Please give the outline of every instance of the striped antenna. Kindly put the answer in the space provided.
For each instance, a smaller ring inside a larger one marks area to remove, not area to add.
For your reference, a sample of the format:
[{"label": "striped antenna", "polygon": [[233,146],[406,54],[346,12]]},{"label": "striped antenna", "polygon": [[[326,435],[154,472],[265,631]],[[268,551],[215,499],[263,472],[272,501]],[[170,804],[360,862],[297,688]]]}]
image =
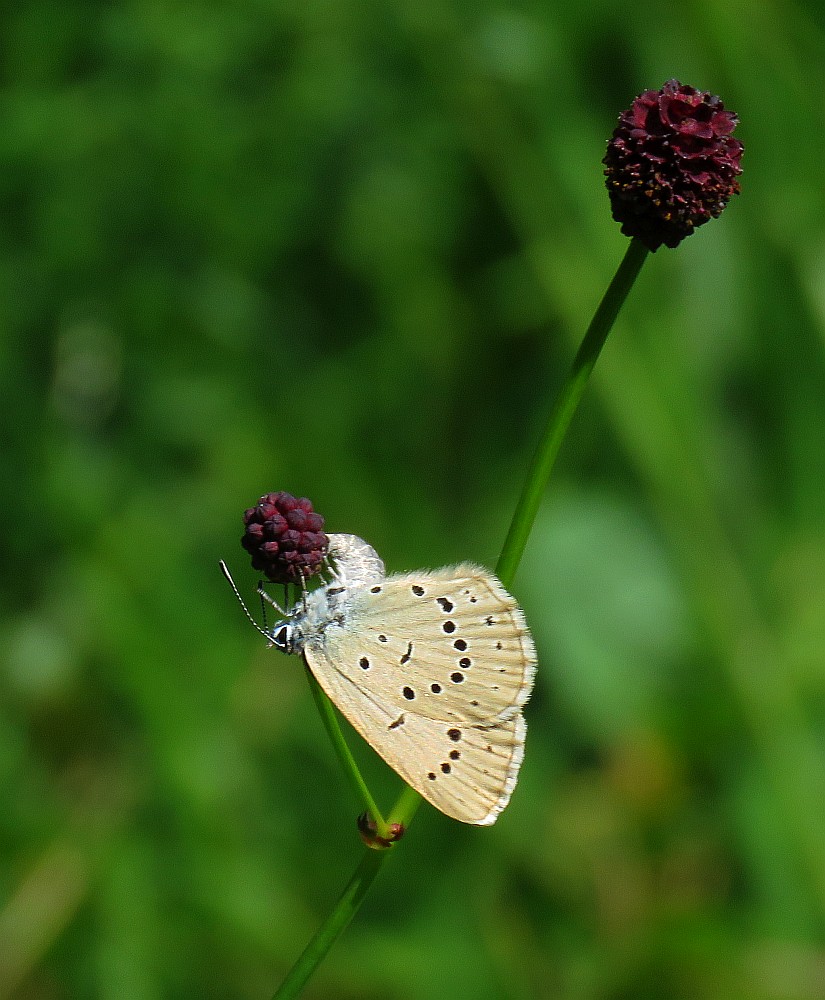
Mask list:
[{"label": "striped antenna", "polygon": [[244,614],[254,627],[259,632],[271,642],[272,637],[254,618],[249,611],[224,561],[220,559],[219,564],[224,575],[228,581],[243,610]]}]

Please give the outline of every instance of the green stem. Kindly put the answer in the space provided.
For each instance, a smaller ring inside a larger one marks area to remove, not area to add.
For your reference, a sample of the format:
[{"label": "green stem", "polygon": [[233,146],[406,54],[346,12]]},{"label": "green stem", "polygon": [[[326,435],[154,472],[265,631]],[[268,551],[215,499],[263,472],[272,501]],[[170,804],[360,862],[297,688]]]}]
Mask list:
[{"label": "green stem", "polygon": [[360,772],[344,737],[334,707],[308,668],[306,671],[313,697],[325,727],[341,764],[357,798],[362,800],[375,823],[378,836],[387,837],[387,826]]},{"label": "green stem", "polygon": [[630,243],[623,259],[595,313],[573,362],[570,373],[555,403],[527,476],[496,570],[497,576],[507,588],[511,585],[538,511],[552,469],[563,439],[584,392],[587,382],[621,306],[630,290],[648,253],[647,248],[635,238]]},{"label": "green stem", "polygon": [[[596,312],[573,362],[570,374],[557,400],[534,458],[497,566],[497,574],[506,586],[510,586],[523,553],[559,448],[584,391],[589,377],[616,317],[639,272],[648,252],[637,240],[633,239]],[[357,911],[382,864],[386,851],[367,849],[353,877],[336,905],[289,973],[273,999],[280,1000],[297,997],[316,968]],[[312,691],[325,725],[347,776],[375,821],[380,835],[386,836],[387,825],[380,815],[345,741],[333,707],[308,670]],[[408,826],[422,800],[420,795],[409,786],[405,786],[390,814],[390,822]]]},{"label": "green stem", "polygon": [[352,878],[333,909],[290,971],[272,1000],[290,1000],[299,996],[307,982],[323,958],[353,918],[381,867],[387,852],[366,849]]},{"label": "green stem", "polygon": [[406,829],[409,825],[422,801],[421,795],[408,785],[405,784],[397,800],[390,813],[388,824],[399,823]]}]

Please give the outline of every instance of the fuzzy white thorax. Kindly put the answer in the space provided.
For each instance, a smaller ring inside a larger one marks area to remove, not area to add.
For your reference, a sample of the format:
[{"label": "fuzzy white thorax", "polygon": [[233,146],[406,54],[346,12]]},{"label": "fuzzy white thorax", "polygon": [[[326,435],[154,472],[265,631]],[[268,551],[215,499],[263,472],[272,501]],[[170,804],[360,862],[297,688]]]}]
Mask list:
[{"label": "fuzzy white thorax", "polygon": [[342,624],[349,596],[385,578],[385,566],[373,547],[357,536],[350,534],[329,534],[328,556],[333,564],[333,575],[329,584],[306,594],[304,599],[295,606],[286,620],[274,624],[269,633],[274,646],[284,652],[292,654],[302,654],[306,643],[318,640],[325,629],[332,623]]}]

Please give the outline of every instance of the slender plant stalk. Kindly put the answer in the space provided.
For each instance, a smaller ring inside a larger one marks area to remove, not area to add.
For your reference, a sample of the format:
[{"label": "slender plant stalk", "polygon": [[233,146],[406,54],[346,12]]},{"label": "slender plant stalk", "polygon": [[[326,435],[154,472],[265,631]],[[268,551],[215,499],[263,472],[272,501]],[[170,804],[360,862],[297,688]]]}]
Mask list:
[{"label": "slender plant stalk", "polygon": [[388,832],[387,825],[373,798],[346,742],[335,709],[308,668],[306,673],[315,702],[323,722],[345,774],[351,785],[356,797],[361,799],[376,825],[376,831],[380,837],[386,837]]},{"label": "slender plant stalk", "polygon": [[[633,239],[592,320],[574,360],[569,376],[554,406],[530,468],[495,572],[507,588],[512,584],[559,449],[611,327],[640,270],[648,252],[644,245]],[[333,909],[287,976],[273,1000],[287,1000],[298,996],[318,965],[354,916],[382,865],[387,850],[367,848],[354,875]],[[333,706],[310,674],[312,690],[326,727],[344,769],[356,793],[366,804],[382,836],[389,828],[382,818],[345,742]],[[406,784],[389,816],[389,822],[408,826],[421,802],[421,796]]]},{"label": "slender plant stalk", "polygon": [[422,797],[410,786],[405,784],[394,807],[392,808],[388,822],[391,824],[399,824],[406,829],[410,823],[422,801]]},{"label": "slender plant stalk", "polygon": [[353,918],[383,863],[387,851],[366,849],[352,878],[334,907],[292,968],[274,996],[273,1000],[291,1000],[298,997],[315,970],[328,951]]},{"label": "slender plant stalk", "polygon": [[584,392],[587,382],[615,319],[649,252],[639,240],[632,239],[622,261],[595,313],[573,362],[570,373],[553,407],[545,430],[535,454],[495,571],[505,587],[511,586],[539,508],[546,486],[563,439]]}]

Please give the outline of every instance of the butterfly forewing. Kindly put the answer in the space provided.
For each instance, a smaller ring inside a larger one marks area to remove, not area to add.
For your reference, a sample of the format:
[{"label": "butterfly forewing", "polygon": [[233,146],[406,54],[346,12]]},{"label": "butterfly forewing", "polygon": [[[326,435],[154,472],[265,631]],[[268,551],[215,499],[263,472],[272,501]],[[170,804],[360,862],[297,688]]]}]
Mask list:
[{"label": "butterfly forewing", "polygon": [[523,754],[525,726],[520,711],[531,691],[536,662],[533,644],[517,604],[492,575],[470,564],[437,571],[391,576],[348,594],[342,616],[304,646],[307,663],[326,693],[359,732],[406,781],[443,812],[467,823],[491,824],[511,796]]},{"label": "butterfly forewing", "polygon": [[456,717],[481,721],[512,717],[528,699],[535,668],[535,650],[518,606],[493,576],[476,566],[464,565],[435,572],[393,576],[353,596],[349,620],[356,620],[359,628],[329,628],[325,637],[328,649],[345,647],[335,659],[336,667],[358,686],[363,685],[389,703],[398,703],[432,719]]}]

